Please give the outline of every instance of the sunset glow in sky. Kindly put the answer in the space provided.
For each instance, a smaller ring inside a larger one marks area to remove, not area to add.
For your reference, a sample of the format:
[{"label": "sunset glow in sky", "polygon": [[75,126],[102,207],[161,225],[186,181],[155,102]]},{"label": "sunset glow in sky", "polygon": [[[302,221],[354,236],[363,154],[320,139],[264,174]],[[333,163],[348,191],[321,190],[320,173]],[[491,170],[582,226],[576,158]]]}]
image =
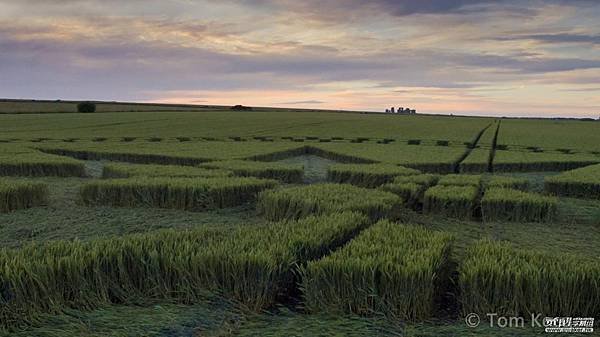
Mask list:
[{"label": "sunset glow in sky", "polygon": [[455,0],[371,0],[126,0],[0,0],[0,98],[86,99],[230,105],[234,104],[379,111],[391,106],[413,107],[421,112],[462,114],[599,117],[600,113],[600,0]]}]

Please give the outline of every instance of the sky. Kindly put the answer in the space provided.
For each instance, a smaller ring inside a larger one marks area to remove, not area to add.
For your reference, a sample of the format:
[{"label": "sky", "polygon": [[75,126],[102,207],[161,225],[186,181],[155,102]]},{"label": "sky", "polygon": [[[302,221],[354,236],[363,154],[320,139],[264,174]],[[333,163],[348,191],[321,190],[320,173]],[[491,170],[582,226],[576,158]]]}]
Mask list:
[{"label": "sky", "polygon": [[84,99],[203,104],[269,106],[380,111],[393,106],[411,107],[423,113],[512,116],[531,116],[600,117],[600,1],[596,0],[419,0],[126,0],[0,0],[0,98]]}]

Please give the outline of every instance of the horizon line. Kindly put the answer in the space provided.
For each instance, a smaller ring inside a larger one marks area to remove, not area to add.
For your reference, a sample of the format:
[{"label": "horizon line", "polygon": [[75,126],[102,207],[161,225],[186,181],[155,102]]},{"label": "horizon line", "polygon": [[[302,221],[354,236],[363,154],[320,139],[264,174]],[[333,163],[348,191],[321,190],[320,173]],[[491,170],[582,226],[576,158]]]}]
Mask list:
[{"label": "horizon line", "polygon": [[[146,105],[199,108],[225,108],[229,110],[232,106],[241,105],[257,109],[261,109],[289,111],[326,112],[341,113],[349,113],[408,116],[410,114],[395,113],[385,112],[385,110],[355,110],[324,108],[306,107],[292,107],[264,106],[237,104],[212,104],[208,102],[203,104],[193,103],[176,103],[150,100],[134,101],[103,100],[89,99],[48,99],[26,98],[0,98],[0,102],[23,102],[56,103],[60,102],[65,103],[71,103],[90,102],[98,104]],[[552,116],[530,115],[508,115],[495,112],[483,113],[482,112],[470,114],[447,112],[441,112],[419,111],[414,115],[434,116],[457,117],[521,119],[559,119],[582,120],[594,120],[600,121],[600,115],[598,118],[581,116]],[[18,112],[14,113],[0,113],[1,114],[24,114],[53,113],[51,112]],[[120,112],[118,111],[106,111],[109,112]]]}]

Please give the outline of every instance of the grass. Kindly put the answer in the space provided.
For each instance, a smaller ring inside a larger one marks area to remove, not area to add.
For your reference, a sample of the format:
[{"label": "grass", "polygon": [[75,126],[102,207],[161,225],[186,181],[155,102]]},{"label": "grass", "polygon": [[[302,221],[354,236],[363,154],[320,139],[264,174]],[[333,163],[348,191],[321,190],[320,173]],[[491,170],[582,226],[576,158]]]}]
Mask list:
[{"label": "grass", "polygon": [[[108,148],[104,149],[100,146],[93,146],[89,145],[82,147],[79,143],[78,146],[72,146],[68,147],[63,145],[53,147],[47,146],[38,148],[45,153],[76,158],[83,160],[91,160],[98,161],[105,160],[144,164],[175,165],[181,165],[194,166],[211,159],[193,156],[188,157],[176,154],[165,155],[160,153],[153,153],[153,150],[136,152],[131,149],[124,149],[124,151],[115,151]],[[114,148],[112,145],[110,148]]]},{"label": "grass", "polygon": [[[219,111],[28,115],[1,115],[2,132],[0,161],[34,159],[31,165],[18,168],[18,175],[49,175],[55,167],[37,171],[44,161],[75,163],[78,168],[68,175],[82,175],[82,162],[69,158],[35,151],[38,147],[84,159],[118,159],[144,163],[189,165],[189,168],[172,168],[177,171],[193,170],[195,165],[218,161],[238,161],[250,158],[268,161],[300,155],[317,155],[345,162],[408,166],[430,172],[451,173],[468,164],[485,165],[490,152],[488,131],[478,140],[480,148],[468,149],[474,138],[491,119],[427,116],[395,116],[255,110],[250,112]],[[288,265],[303,264],[317,254],[327,254],[355,234],[356,230],[341,231],[330,220],[303,233],[298,247],[281,249],[292,231],[288,223],[281,235],[265,231],[264,220],[255,214],[251,204],[204,212],[142,207],[114,208],[97,205],[83,206],[75,203],[80,185],[93,181],[79,177],[39,177],[32,180],[50,185],[49,204],[0,214],[0,246],[11,247],[58,245],[54,240],[67,240],[69,244],[86,246],[101,241],[116,243],[134,233],[153,238],[155,229],[172,228],[174,233],[182,230],[240,235],[234,244],[218,240],[230,256],[238,250],[264,253],[265,260]],[[273,335],[336,335],[472,336],[539,335],[535,332],[489,328],[467,329],[459,317],[415,323],[397,321],[382,323],[378,317],[362,318],[344,315],[302,314],[302,305],[280,299],[274,301],[287,304],[292,311],[272,308],[267,315],[214,310],[227,317],[213,327],[215,316],[171,303],[175,293],[149,301],[144,292],[134,289],[127,301],[142,305],[153,303],[170,309],[105,303],[97,310],[78,310],[62,307],[57,314],[39,316],[40,324],[22,335],[32,336],[129,335],[236,335],[240,336]],[[527,223],[497,219],[483,222],[449,218],[444,212],[420,214],[407,209],[381,213],[388,217],[454,235],[453,255],[462,265],[476,242],[481,239],[510,241],[511,248],[532,250],[561,261],[565,252],[578,255],[564,259],[570,266],[596,263],[600,253],[600,205],[598,201],[561,197],[558,201],[556,218],[544,223]],[[503,119],[492,169],[503,170],[528,181],[527,191],[543,192],[543,178],[555,174],[550,172],[515,175],[514,170],[559,170],[600,162],[598,143],[593,129],[596,124],[573,121],[537,121]],[[250,290],[231,291],[232,287],[219,287],[244,298],[273,299],[272,292],[262,296],[247,296],[238,294],[258,294],[266,288],[256,284],[270,284],[269,289],[281,289],[276,297],[286,294],[298,275],[270,273],[263,267],[264,283],[250,283],[251,277],[243,277]],[[302,189],[289,200],[301,201],[319,199],[319,204],[341,209],[370,198],[366,189],[352,190],[352,201],[330,201],[348,197],[323,190],[307,193]],[[413,192],[435,183],[435,178],[420,177],[412,181],[387,181]],[[515,180],[485,175],[481,184],[483,191],[498,187],[517,187]],[[78,293],[87,297],[90,291],[68,291],[69,305],[82,304],[74,299]],[[550,270],[555,267],[534,263],[518,270]],[[62,273],[49,274],[76,278],[77,273],[67,273],[74,264],[64,263]],[[94,163],[86,163],[88,175],[98,176],[100,172]],[[445,191],[444,200],[460,197],[460,191]],[[150,169],[172,175],[168,168],[157,166]],[[318,164],[318,172],[322,180],[325,165]],[[302,257],[293,262],[283,252]],[[39,262],[40,271],[54,265]],[[142,173],[133,179],[145,180],[148,174]],[[40,252],[36,250],[26,256],[30,260]],[[146,275],[145,279],[151,284],[156,278]],[[419,145],[407,145],[410,139],[418,141]],[[138,263],[129,263],[131,269],[140,268]],[[297,187],[281,186],[281,190],[293,190]],[[219,256],[216,262],[232,261]],[[444,146],[436,146],[437,140],[444,140]],[[252,270],[261,270],[258,264],[252,264]],[[80,256],[96,251],[88,248]],[[535,133],[530,132],[533,122],[537,127]],[[159,293],[155,283],[152,295]],[[463,161],[465,151],[472,151]],[[442,209],[452,209],[450,202]],[[14,181],[29,180],[15,177]],[[476,198],[472,208],[479,205]]]},{"label": "grass", "polygon": [[399,165],[430,173],[449,173],[454,172],[458,162],[460,161],[465,151],[465,146],[461,145],[446,147],[441,147],[432,145],[423,145],[415,146],[402,143],[384,144],[362,143],[363,144],[341,143],[325,143],[315,145],[324,150],[351,156],[355,156],[377,162]]},{"label": "grass", "polygon": [[529,186],[529,181],[525,178],[523,178],[508,176],[492,175],[484,182],[485,188],[508,188],[522,190],[527,190]]},{"label": "grass", "polygon": [[[0,100],[0,114],[57,113],[77,113],[77,105],[81,102],[71,101],[49,101],[39,100],[35,101],[21,100]],[[112,112],[139,111],[179,111],[186,110],[191,111],[208,109],[206,106],[176,105],[162,104],[118,103],[120,102],[94,102],[97,107],[96,112]],[[213,107],[213,109],[218,109],[218,107]]]},{"label": "grass", "polygon": [[422,200],[423,194],[426,189],[425,186],[414,183],[392,183],[386,184],[379,188],[384,191],[393,193],[397,195],[401,198],[404,205],[408,207],[413,207]]},{"label": "grass", "polygon": [[556,216],[558,203],[557,198],[505,188],[491,188],[486,190],[481,202],[482,216],[485,221],[502,220],[506,221],[527,222],[549,222]]},{"label": "grass", "polygon": [[[487,322],[476,328],[467,327],[462,319],[455,321],[436,321],[428,323],[406,323],[380,318],[367,318],[350,315],[335,315],[319,314],[307,315],[283,309],[270,313],[256,314],[248,313],[238,310],[227,301],[210,299],[205,302],[192,305],[184,305],[165,302],[157,302],[142,306],[111,305],[92,311],[83,311],[71,310],[68,314],[48,316],[36,327],[10,334],[11,337],[126,337],[207,336],[211,337],[256,336],[291,337],[315,336],[322,337],[340,336],[355,337],[375,336],[390,337],[436,337],[440,336],[461,337],[467,336],[496,337],[527,337],[548,335],[538,328],[490,328]],[[591,334],[568,334],[575,337],[587,336]],[[2,337],[10,335],[0,333]]]},{"label": "grass", "polygon": [[596,245],[600,237],[600,231],[597,227],[598,219],[600,219],[600,204],[588,205],[581,205],[581,201],[575,200],[579,203],[568,203],[560,202],[559,207],[559,215],[554,221],[547,223],[533,222],[525,224],[517,222],[497,221],[485,222],[455,218],[451,218],[433,213],[429,214],[421,214],[414,212],[406,213],[397,220],[406,223],[412,223],[420,225],[432,230],[447,232],[455,237],[454,251],[456,260],[460,261],[464,260],[467,249],[480,239],[490,239],[509,242],[517,248],[534,249],[545,252],[575,254],[584,259],[595,259],[600,258],[600,246]]},{"label": "grass", "polygon": [[242,316],[225,301],[214,301],[210,298],[201,304],[192,305],[185,305],[164,301],[139,305],[106,305],[92,311],[80,310],[69,310],[63,314],[43,315],[38,324],[18,331],[4,334],[0,332],[0,336],[5,337],[114,337],[130,337],[137,336],[154,337],[177,336],[192,336],[198,332],[219,334],[228,330],[228,322]]},{"label": "grass", "polygon": [[262,192],[258,198],[257,211],[269,220],[296,219],[308,216],[312,214],[327,214],[345,211],[356,211],[364,213],[372,219],[378,219],[390,215],[396,205],[402,202],[398,196],[388,192],[357,187],[350,185],[326,183],[307,186],[293,187]]},{"label": "grass", "polygon": [[[600,157],[587,153],[564,154],[559,152],[534,152],[526,150],[502,151],[498,150],[495,154],[493,164],[493,172],[527,172],[550,171],[561,171],[574,169],[590,165],[600,163]],[[503,125],[502,130],[507,129]]]},{"label": "grass", "polygon": [[407,176],[421,173],[417,170],[389,164],[337,164],[329,167],[328,172],[328,180],[337,183],[345,183],[363,187],[368,187],[373,188],[390,182],[397,176]]},{"label": "grass", "polygon": [[479,189],[474,186],[437,185],[425,191],[424,198],[424,204],[423,209],[425,213],[433,213],[448,217],[454,218],[469,219],[473,218],[473,213],[479,193]]},{"label": "grass", "polygon": [[80,190],[81,201],[88,205],[105,205],[123,207],[147,206],[161,208],[169,208],[189,210],[203,210],[236,206],[252,201],[260,191],[275,187],[278,182],[271,180],[266,180],[255,178],[228,177],[218,178],[173,178],[157,177],[151,178],[139,177],[126,179],[110,179],[92,182],[82,186]]},{"label": "grass", "polygon": [[177,140],[171,140],[159,142],[136,141],[124,142],[114,139],[103,142],[93,142],[85,141],[69,143],[61,142],[53,142],[41,143],[36,147],[47,153],[63,155],[86,160],[106,160],[127,162],[143,164],[180,165],[193,166],[215,160],[233,160],[251,158],[270,155],[277,152],[285,152],[304,148],[296,144],[283,142],[267,142],[253,141],[241,142],[218,140],[205,141],[197,140],[190,142],[181,142]]},{"label": "grass", "polygon": [[80,186],[87,183],[90,179],[46,177],[33,179],[25,178],[13,178],[18,181],[32,181],[47,185],[50,191],[48,205],[9,213],[0,213],[0,247],[19,247],[31,242],[42,242],[60,240],[81,240],[86,241],[106,237],[116,237],[129,234],[142,233],[171,228],[179,230],[188,230],[202,227],[231,229],[240,226],[254,226],[265,221],[255,215],[255,205],[244,205],[233,208],[218,209],[202,212],[193,212],[181,210],[143,207],[127,208],[115,208],[104,206],[85,206],[77,203]]},{"label": "grass", "polygon": [[471,149],[470,153],[468,155],[460,164],[459,172],[464,173],[479,173],[488,172],[490,168],[490,164],[493,159],[495,153],[496,139],[497,134],[500,128],[500,121],[491,125],[481,136],[475,147]]},{"label": "grass", "polygon": [[555,176],[546,177],[544,182],[546,191],[555,195],[575,197],[581,198],[600,199],[600,165],[593,165],[590,166],[565,172]]},{"label": "grass", "polygon": [[[32,179],[22,178],[13,178],[17,180],[31,180],[47,184],[50,190],[50,198],[48,206],[38,207],[0,215],[0,246],[16,247],[31,241],[41,242],[50,240],[73,239],[88,240],[107,236],[111,237],[168,228],[183,229],[191,229],[199,227],[223,227],[229,229],[244,225],[255,225],[265,221],[256,215],[254,207],[250,204],[232,208],[220,209],[204,212],[194,212],[172,209],[161,209],[144,207],[130,208],[114,208],[103,206],[83,206],[76,203],[80,186],[90,179],[45,177]],[[456,240],[455,251],[459,252],[476,240],[483,237],[491,237],[501,240],[507,240],[520,247],[532,247],[548,251],[575,252],[583,256],[600,256],[600,245],[595,244],[600,238],[600,230],[595,226],[600,220],[600,201],[569,198],[559,198],[558,216],[552,223],[530,223],[525,226],[519,223],[498,221],[485,223],[447,218],[433,214],[423,215],[413,212],[401,216],[403,222],[416,223],[432,229],[454,233]],[[544,236],[544,240],[536,239]]]},{"label": "grass", "polygon": [[592,262],[567,254],[558,254],[541,253],[534,250],[517,250],[508,243],[487,241],[483,240],[472,247],[468,251],[466,260],[461,264],[459,281],[463,313],[496,313],[502,316],[525,316],[531,313],[540,313],[544,316],[595,317],[600,313],[600,286],[597,281],[600,276],[600,265],[597,261]]},{"label": "grass", "polygon": [[[482,326],[475,329],[467,328],[462,319],[445,321],[394,325],[401,323],[394,319],[391,325],[370,318],[318,315],[304,315],[293,312],[286,314],[277,313],[243,318],[241,322],[228,323],[216,332],[206,327],[207,321],[206,316],[199,315],[200,322],[176,320],[174,316],[185,317],[185,313],[169,314],[151,307],[109,306],[93,312],[86,311],[78,312],[76,318],[53,315],[32,329],[15,336],[88,336],[84,333],[117,336],[137,336],[136,331],[145,331],[150,336],[163,336],[175,331],[191,331],[195,327],[204,334],[267,335],[281,336],[310,334],[315,336],[342,335],[426,336],[538,336],[544,333],[529,329],[501,329]],[[257,226],[262,220],[256,217],[252,209],[247,207],[199,213],[165,209],[135,208],[83,207],[75,203],[79,186],[88,180],[79,178],[58,178],[48,177],[33,179],[50,185],[50,205],[6,214],[0,214],[0,246],[20,246],[30,241],[42,242],[62,239],[71,240],[76,238],[87,241],[104,237],[109,238],[134,233],[141,233],[163,228],[173,228],[179,230],[205,228],[233,230],[241,226]],[[596,225],[600,219],[600,205],[597,201],[565,198],[560,198],[558,219],[550,223],[532,223],[525,225],[515,222],[492,222],[484,223],[451,219],[436,215],[404,214],[404,221],[421,225],[433,230],[451,233],[456,239],[454,247],[455,259],[462,260],[468,247],[481,238],[491,238],[510,241],[515,247],[540,250],[546,252],[577,254],[584,259],[600,258],[600,232]],[[532,180],[540,180],[537,175],[527,174],[517,175]],[[161,314],[174,318],[167,323],[163,320]],[[219,319],[217,323],[228,322],[228,319]]]},{"label": "grass", "polygon": [[439,175],[431,174],[417,174],[419,175],[400,176],[394,177],[393,183],[401,184],[404,183],[413,183],[429,187],[435,185],[438,181],[440,177]]},{"label": "grass", "polygon": [[[342,163],[348,163],[369,164],[376,163],[376,161],[351,154],[345,154],[338,152],[328,150],[317,146],[318,144],[313,144],[311,145],[303,146],[281,151],[277,151],[260,155],[256,155],[245,158],[248,159],[258,161],[280,161],[284,159],[301,156],[310,155],[315,156]],[[294,141],[296,142],[305,140],[299,139]],[[288,137],[282,137],[283,140]]]},{"label": "grass", "polygon": [[380,189],[393,193],[401,197],[405,206],[415,208],[424,202],[424,192],[430,187],[436,184],[440,178],[440,176],[433,174],[416,174],[418,175],[399,176],[395,177],[392,183],[386,184],[380,187]]},{"label": "grass", "polygon": [[12,212],[11,211],[39,206],[47,203],[48,197],[48,188],[45,184],[25,181],[18,181],[2,178],[0,181],[0,213]]},{"label": "grass", "polygon": [[492,176],[510,177],[512,178],[523,179],[527,181],[527,190],[532,192],[541,193],[545,192],[544,183],[546,178],[554,176],[560,174],[560,172],[552,171],[541,171],[539,172],[522,172],[506,173],[508,172],[500,173],[496,173]]},{"label": "grass", "polygon": [[142,177],[188,177],[186,178],[197,177],[203,178],[212,177],[225,177],[232,176],[233,172],[225,170],[213,169],[207,169],[187,166],[165,165],[151,165],[119,163],[108,163],[103,166],[102,177],[105,178],[119,178]]},{"label": "grass", "polygon": [[271,306],[276,298],[293,287],[293,266],[318,258],[347,241],[368,224],[367,218],[357,213],[340,213],[323,217],[309,217],[300,221],[274,224],[256,228],[241,228],[231,233],[223,230],[203,229],[188,231],[165,231],[84,242],[64,241],[30,245],[18,250],[0,250],[0,277],[3,281],[0,290],[0,315],[2,328],[10,330],[25,323],[34,322],[38,313],[59,313],[65,308],[94,308],[106,303],[124,303],[137,298],[173,298],[184,303],[191,303],[205,296],[205,291],[217,291],[244,304],[254,311]]},{"label": "grass", "polygon": [[[249,138],[254,136],[303,138],[307,136],[326,138],[340,137],[350,139],[359,137],[380,139],[387,138],[396,138],[432,140],[442,139],[460,142],[470,141],[474,135],[489,123],[490,118],[450,117],[442,117],[422,115],[410,116],[389,116],[376,114],[364,115],[353,113],[331,113],[316,111],[281,111],[284,109],[256,109],[252,111],[225,111],[217,109],[194,112],[190,111],[140,112],[113,112],[90,114],[0,115],[0,125],[4,126],[3,138],[39,138],[62,139],[66,137],[88,139],[95,137],[120,138],[125,136],[142,138],[155,137],[167,138],[182,137],[212,137],[216,138],[236,136]],[[35,125],[43,125],[44,127],[31,127]]]},{"label": "grass", "polygon": [[33,177],[48,176],[68,177],[73,176],[79,177],[84,176],[84,166],[82,162],[73,159],[44,153],[25,147],[0,145],[0,176],[29,176]]},{"label": "grass", "polygon": [[479,148],[474,148],[465,159],[460,163],[460,167],[459,172],[461,173],[474,174],[488,172],[489,168],[490,155],[491,149],[489,148],[490,144],[485,145],[485,147]]},{"label": "grass", "polygon": [[452,186],[469,186],[480,187],[482,180],[482,175],[455,174],[448,174],[450,175],[445,175],[440,178],[437,185]]},{"label": "grass", "polygon": [[522,119],[503,119],[498,141],[501,144],[508,144],[509,148],[535,146],[550,149],[570,148],[578,151],[600,151],[600,137],[597,132],[598,124],[593,122],[561,120],[541,119],[524,120]]},{"label": "grass", "polygon": [[311,312],[349,312],[364,315],[372,315],[379,313],[406,320],[422,320],[432,317],[436,311],[436,301],[441,298],[444,291],[444,285],[449,282],[450,264],[451,237],[445,234],[437,233],[418,227],[396,224],[385,220],[377,223],[362,233],[342,249],[317,261],[310,262],[302,274],[302,287],[306,308]]},{"label": "grass", "polygon": [[423,202],[424,191],[437,183],[440,178],[440,176],[432,174],[416,174],[418,175],[399,176],[395,177],[392,183],[386,184],[380,187],[380,189],[396,194],[401,197],[404,202],[404,205],[410,207],[416,207]]},{"label": "grass", "polygon": [[298,165],[289,165],[277,162],[264,162],[244,160],[232,160],[228,161],[218,161],[201,164],[200,167],[211,169],[225,170],[232,171],[235,175],[249,177],[254,177],[279,180],[286,183],[301,183],[303,180],[303,167]]},{"label": "grass", "polygon": [[327,178],[328,167],[336,163],[335,161],[314,155],[300,155],[302,156],[293,157],[281,160],[279,162],[289,165],[302,165],[304,169],[304,176],[303,183],[312,183],[325,182]]}]

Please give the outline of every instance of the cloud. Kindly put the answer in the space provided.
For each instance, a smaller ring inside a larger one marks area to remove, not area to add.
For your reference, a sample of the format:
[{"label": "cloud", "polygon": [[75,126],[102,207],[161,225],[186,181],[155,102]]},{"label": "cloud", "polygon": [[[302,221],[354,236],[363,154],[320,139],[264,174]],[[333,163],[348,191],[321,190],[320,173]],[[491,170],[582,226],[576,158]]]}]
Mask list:
[{"label": "cloud", "polygon": [[[407,16],[417,14],[453,14],[461,12],[462,10],[477,11],[483,11],[491,8],[490,5],[504,5],[513,1],[501,0],[422,0],[417,1],[413,0],[374,0],[370,1],[354,0],[306,0],[302,1],[288,0],[243,0],[232,2],[241,3],[250,7],[263,7],[278,11],[286,11],[318,17],[333,19],[337,16],[340,20],[344,20],[349,15],[353,16],[360,13],[365,14],[369,13],[373,14],[377,13],[386,14],[394,16]],[[507,8],[513,8],[513,6],[504,6]],[[215,1],[224,1],[222,0],[212,0]]]},{"label": "cloud", "polygon": [[573,92],[600,92],[600,87],[595,87],[593,88],[575,88],[561,89],[562,91]]},{"label": "cloud", "polygon": [[520,35],[513,36],[507,37],[500,37],[495,40],[505,41],[530,40],[545,43],[553,44],[558,43],[571,43],[600,44],[600,35],[577,34],[569,33],[557,33],[555,34],[542,34]]},{"label": "cloud", "polygon": [[470,5],[477,5],[493,3],[495,1],[489,0],[422,0],[418,1],[404,0],[396,1],[398,0],[379,0],[375,1],[382,9],[390,12],[391,14],[401,16],[416,14],[433,13],[451,13],[464,8]]},{"label": "cloud", "polygon": [[[596,92],[582,88],[587,83],[596,86],[600,77],[600,57],[589,49],[564,44],[598,44],[598,27],[592,19],[600,6],[590,1],[461,0],[457,1],[327,0],[253,0],[239,1],[211,0],[183,1],[133,0],[116,7],[117,0],[23,0],[19,2],[0,0],[0,92],[7,97],[124,99],[166,97],[173,100],[217,102],[225,103],[229,93],[236,92],[235,100],[250,105],[278,102],[283,105],[306,104],[371,110],[394,103],[437,112],[455,109],[494,109],[508,102],[525,105],[529,99],[545,103],[544,95],[574,105]],[[531,28],[527,32],[516,29],[524,20],[519,15],[526,15]],[[179,93],[189,90],[195,94],[168,97],[159,93]]]},{"label": "cloud", "polygon": [[[336,48],[321,48],[295,43],[291,49],[265,51],[261,53],[239,54],[226,50],[215,50],[205,43],[189,43],[185,38],[177,43],[156,38],[150,40],[153,30],[148,30],[144,39],[139,38],[140,33],[122,27],[143,27],[154,26],[154,21],[144,23],[113,20],[111,25],[102,21],[99,27],[108,26],[115,28],[93,40],[85,34],[72,36],[65,34],[63,28],[48,29],[41,34],[30,27],[0,26],[0,63],[6,69],[0,79],[0,87],[7,96],[29,90],[33,94],[60,97],[65,87],[76,96],[115,95],[110,91],[138,93],[148,91],[195,89],[199,90],[284,89],[301,91],[313,88],[330,91],[350,89],[343,87],[325,87],[318,84],[334,82],[346,83],[360,81],[369,83],[365,88],[381,89],[399,87],[419,87],[469,89],[489,84],[519,80],[520,76],[600,68],[600,61],[584,59],[500,55],[423,49],[398,50],[393,53],[375,53],[367,55],[342,56]],[[196,35],[200,42],[227,36],[219,31],[215,32],[203,25],[188,26],[182,23],[159,23],[163,36]]]},{"label": "cloud", "polygon": [[286,105],[290,105],[309,104],[323,104],[327,102],[316,100],[305,100],[303,101],[298,101],[288,102],[276,103],[277,104]]}]

